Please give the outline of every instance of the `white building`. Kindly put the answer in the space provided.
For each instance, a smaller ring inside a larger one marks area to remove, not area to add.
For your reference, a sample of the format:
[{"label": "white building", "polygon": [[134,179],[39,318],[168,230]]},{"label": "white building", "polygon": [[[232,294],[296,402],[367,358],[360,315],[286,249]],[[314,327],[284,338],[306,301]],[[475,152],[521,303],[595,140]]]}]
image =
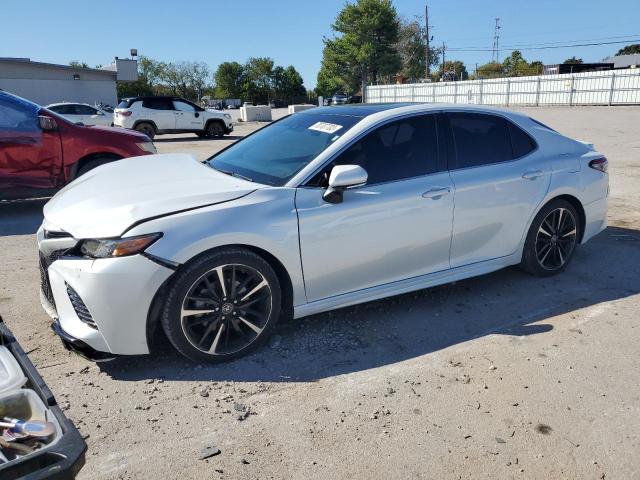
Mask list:
[{"label": "white building", "polygon": [[621,68],[640,67],[640,54],[630,54],[626,55],[619,55],[607,58],[602,62],[613,63],[615,69]]},{"label": "white building", "polygon": [[31,61],[26,58],[6,58],[0,57],[0,89],[10,92],[39,104],[44,105],[63,101],[93,104],[97,102],[101,102],[115,106],[117,102],[116,81],[137,81],[137,60],[116,59],[113,65],[102,69],[85,68]]}]

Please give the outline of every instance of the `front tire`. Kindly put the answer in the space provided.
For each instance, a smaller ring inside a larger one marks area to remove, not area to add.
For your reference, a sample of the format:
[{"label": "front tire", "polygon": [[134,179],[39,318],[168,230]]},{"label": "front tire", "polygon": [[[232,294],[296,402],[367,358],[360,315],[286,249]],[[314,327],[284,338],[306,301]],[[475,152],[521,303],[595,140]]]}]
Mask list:
[{"label": "front tire", "polygon": [[581,227],[577,210],[568,202],[558,198],[544,206],[533,220],[526,239],[521,264],[523,270],[533,275],[544,277],[558,274],[564,270],[572,258],[577,246]]},{"label": "front tire", "polygon": [[220,138],[224,136],[225,130],[224,126],[223,126],[222,122],[216,121],[212,121],[207,125],[206,129],[206,133],[208,137]]},{"label": "front tire", "polygon": [[107,156],[103,157],[98,157],[91,160],[83,164],[78,170],[75,179],[81,176],[99,166],[118,160],[118,158],[110,157]]},{"label": "front tire", "polygon": [[219,363],[246,355],[265,341],[274,329],[281,312],[281,288],[276,274],[273,269],[263,258],[248,250],[239,248],[227,248],[200,256],[181,270],[169,288],[161,319],[162,326],[172,345],[184,356],[196,362]]}]

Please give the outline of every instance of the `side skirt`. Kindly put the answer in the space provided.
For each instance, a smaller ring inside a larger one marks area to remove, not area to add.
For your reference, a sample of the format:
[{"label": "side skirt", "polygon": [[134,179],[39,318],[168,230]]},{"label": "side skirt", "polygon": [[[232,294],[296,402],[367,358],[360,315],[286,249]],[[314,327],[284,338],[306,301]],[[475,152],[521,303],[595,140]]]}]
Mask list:
[{"label": "side skirt", "polygon": [[294,307],[294,318],[299,318],[323,312],[393,296],[486,274],[521,262],[521,252],[515,254],[451,269],[411,278],[352,292],[335,296]]}]

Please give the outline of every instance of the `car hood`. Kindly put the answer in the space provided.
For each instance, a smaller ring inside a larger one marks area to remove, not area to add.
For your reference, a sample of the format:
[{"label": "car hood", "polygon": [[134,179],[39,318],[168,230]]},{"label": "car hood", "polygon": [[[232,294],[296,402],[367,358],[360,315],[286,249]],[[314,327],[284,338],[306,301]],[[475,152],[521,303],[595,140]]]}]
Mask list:
[{"label": "car hood", "polygon": [[105,165],[92,170],[68,185],[55,195],[44,207],[45,223],[49,229],[57,229],[67,232],[76,238],[96,238],[120,236],[134,224],[138,224],[146,220],[178,212],[237,199],[266,186],[226,175],[211,168],[187,154],[163,154],[128,158]]}]

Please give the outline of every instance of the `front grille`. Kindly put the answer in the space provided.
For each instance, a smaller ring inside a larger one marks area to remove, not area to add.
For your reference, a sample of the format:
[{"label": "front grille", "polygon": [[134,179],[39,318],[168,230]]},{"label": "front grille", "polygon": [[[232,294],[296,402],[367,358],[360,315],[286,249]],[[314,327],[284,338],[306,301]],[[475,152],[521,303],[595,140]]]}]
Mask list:
[{"label": "front grille", "polygon": [[41,289],[44,296],[54,309],[55,307],[55,303],[49,279],[48,270],[49,267],[52,263],[65,254],[68,249],[54,250],[48,255],[44,255],[41,251],[39,255],[39,265],[41,280]]},{"label": "front grille", "polygon": [[74,309],[79,319],[90,327],[97,330],[98,328],[89,311],[79,295],[70,285],[66,284],[67,293]]}]

